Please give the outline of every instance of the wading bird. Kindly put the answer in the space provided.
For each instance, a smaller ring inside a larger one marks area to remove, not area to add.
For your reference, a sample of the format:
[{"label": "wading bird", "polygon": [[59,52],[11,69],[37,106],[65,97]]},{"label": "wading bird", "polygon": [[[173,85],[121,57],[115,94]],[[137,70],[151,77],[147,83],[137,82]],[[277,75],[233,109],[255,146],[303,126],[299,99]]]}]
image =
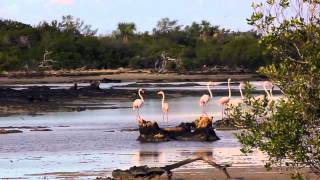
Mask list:
[{"label": "wading bird", "polygon": [[[268,87],[271,83],[268,81],[264,81],[263,86],[263,88],[266,93],[267,97],[269,97],[269,93],[266,87],[268,84]],[[262,101],[265,97],[265,95],[258,95],[260,96],[256,96],[253,98],[257,101]]]},{"label": "wading bird", "polygon": [[144,100],[141,94],[142,93],[144,93],[143,89],[139,89],[138,92],[138,96],[139,94],[140,99],[138,99],[134,100],[132,108],[134,109],[132,110],[136,110],[136,119],[138,123],[139,123],[139,122],[141,119],[140,113],[139,111],[142,106],[143,106]]},{"label": "wading bird", "polygon": [[274,87],[272,84],[272,88],[271,86],[270,91],[268,95],[269,100],[268,101],[268,105],[267,105],[269,110],[271,110],[272,109],[275,102],[273,99],[273,94],[272,94]]},{"label": "wading bird", "polygon": [[162,95],[161,107],[163,120],[164,122],[165,116],[166,114],[166,122],[168,125],[168,116],[169,104],[165,102],[165,95],[163,91],[160,91],[156,94],[161,95]]},{"label": "wading bird", "polygon": [[242,90],[243,87],[245,86],[244,83],[241,82],[238,87],[239,88],[240,96],[241,94],[241,99],[232,99],[234,100],[231,99],[229,103],[229,104],[236,105],[234,106],[238,105],[243,102],[244,98]]},{"label": "wading bird", "polygon": [[211,88],[209,87],[213,86],[213,82],[209,81],[207,84],[207,88],[209,92],[209,95],[206,94],[202,95],[199,101],[199,104],[202,109],[202,115],[208,116],[206,112],[206,109],[205,108],[208,102],[214,97],[212,95]]},{"label": "wading bird", "polygon": [[220,104],[222,108],[221,116],[221,120],[223,120],[224,111],[225,109],[225,104],[226,106],[229,102],[231,98],[231,92],[230,83],[231,79],[229,77],[228,81],[228,85],[229,95],[228,97],[223,97],[218,100],[218,104]]}]

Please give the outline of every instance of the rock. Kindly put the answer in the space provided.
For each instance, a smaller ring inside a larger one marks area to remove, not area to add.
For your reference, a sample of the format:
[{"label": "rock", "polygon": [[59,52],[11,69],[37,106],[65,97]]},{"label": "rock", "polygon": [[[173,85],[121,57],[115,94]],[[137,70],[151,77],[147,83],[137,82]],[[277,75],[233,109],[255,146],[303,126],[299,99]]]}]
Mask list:
[{"label": "rock", "polygon": [[220,130],[236,130],[241,128],[236,127],[232,120],[228,119],[224,119],[222,120],[218,120],[213,123],[214,128]]},{"label": "rock", "polygon": [[78,83],[75,82],[73,85],[73,86],[70,87],[70,90],[78,90]]},{"label": "rock", "polygon": [[123,170],[117,169],[112,172],[112,174],[113,178],[118,179],[150,179],[157,176],[160,176],[165,173],[165,170],[159,167],[153,167],[149,168],[148,166],[134,166],[127,170]]},{"label": "rock", "polygon": [[17,133],[21,133],[24,131],[18,130],[10,130],[0,129],[0,134],[6,134]]},{"label": "rock", "polygon": [[39,132],[44,131],[53,131],[51,129],[45,128],[44,129],[40,128],[36,128],[34,129],[29,130],[32,131],[41,131]]},{"label": "rock", "polygon": [[90,87],[91,89],[100,90],[100,81],[94,81],[90,82]]},{"label": "rock", "polygon": [[215,141],[220,139],[216,134],[212,126],[212,118],[206,117],[201,117],[191,123],[182,123],[176,127],[170,128],[160,128],[156,122],[141,120],[139,124],[139,130],[140,134],[138,138],[139,142],[160,142],[173,140],[190,141]]},{"label": "rock", "polygon": [[104,79],[101,80],[101,83],[121,83],[121,80],[117,80],[104,78]]},{"label": "rock", "polygon": [[157,123],[155,122],[140,120],[139,125],[139,130],[140,134],[138,138],[139,141],[142,142],[158,142],[169,141],[170,139],[166,133],[161,129],[159,127]]},{"label": "rock", "polygon": [[139,131],[139,129],[137,128],[124,128],[126,129],[121,129],[120,132],[128,132]]},{"label": "rock", "polygon": [[110,132],[115,132],[115,130],[105,130],[107,131],[103,131],[103,132],[112,133]]}]

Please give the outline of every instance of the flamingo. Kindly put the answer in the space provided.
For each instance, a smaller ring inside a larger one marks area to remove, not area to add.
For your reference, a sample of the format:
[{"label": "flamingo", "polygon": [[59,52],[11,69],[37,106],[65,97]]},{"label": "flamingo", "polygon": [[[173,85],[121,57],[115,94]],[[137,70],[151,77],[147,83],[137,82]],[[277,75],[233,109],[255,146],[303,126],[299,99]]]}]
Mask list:
[{"label": "flamingo", "polygon": [[161,107],[162,112],[163,122],[165,118],[164,117],[166,113],[166,121],[168,124],[168,116],[169,104],[165,102],[165,95],[163,91],[160,91],[156,94],[161,95],[162,95],[162,102],[161,100],[162,109]]},{"label": "flamingo", "polygon": [[229,95],[228,97],[223,97],[218,100],[218,103],[221,105],[222,109],[222,117],[221,115],[222,119],[223,120],[224,109],[225,105],[229,103],[231,98],[231,92],[230,83],[231,79],[229,77],[228,81],[228,85]]},{"label": "flamingo", "polygon": [[272,91],[273,91],[274,86],[272,84],[272,88],[271,88],[269,93],[268,96],[269,98],[268,105],[267,105],[270,110],[271,110],[272,106],[273,108],[274,103]]},{"label": "flamingo", "polygon": [[245,99],[243,94],[242,89],[244,87],[244,83],[241,82],[238,87],[239,88],[240,96],[241,94],[241,99],[232,100],[231,99],[229,103],[233,105],[238,105],[239,104]]},{"label": "flamingo", "polygon": [[209,92],[209,95],[206,94],[202,95],[199,101],[199,104],[202,109],[202,115],[208,116],[206,112],[205,113],[205,108],[208,102],[213,98],[212,93],[210,87],[211,86],[213,86],[213,82],[211,81],[210,80],[207,84],[207,88]]},{"label": "flamingo", "polygon": [[141,119],[140,113],[139,111],[142,106],[143,106],[144,100],[141,94],[142,93],[144,93],[143,89],[140,88],[138,91],[138,96],[139,94],[140,99],[138,99],[134,100],[132,108],[134,109],[132,110],[136,110],[137,114],[136,112],[136,119],[138,123],[139,123],[139,122]]},{"label": "flamingo", "polygon": [[[266,87],[268,85],[270,85],[270,82],[266,81],[263,83],[263,88],[269,98],[269,93]],[[260,96],[256,96],[253,98],[257,101],[260,101],[264,99],[265,95],[258,95]]]}]

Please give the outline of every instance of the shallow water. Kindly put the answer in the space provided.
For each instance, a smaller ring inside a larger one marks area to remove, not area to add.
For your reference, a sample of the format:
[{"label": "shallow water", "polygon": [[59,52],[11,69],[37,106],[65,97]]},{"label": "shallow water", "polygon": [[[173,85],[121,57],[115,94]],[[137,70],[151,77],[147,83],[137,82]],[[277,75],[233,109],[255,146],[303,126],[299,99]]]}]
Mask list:
[{"label": "shallow water", "polygon": [[[88,110],[81,112],[70,112],[48,113],[41,116],[22,116],[0,117],[0,126],[47,126],[54,131],[46,132],[34,132],[27,130],[20,134],[0,135],[0,177],[19,177],[34,178],[33,174],[38,174],[56,172],[81,172],[102,171],[108,174],[114,169],[119,168],[123,169],[135,165],[139,165],[160,166],[188,158],[197,152],[206,152],[212,154],[213,158],[219,163],[230,163],[234,166],[263,165],[263,161],[265,157],[262,153],[257,152],[249,156],[245,156],[240,153],[240,145],[234,137],[234,131],[216,131],[217,135],[221,138],[221,140],[209,143],[199,142],[167,142],[155,144],[153,143],[140,143],[135,139],[139,136],[137,131],[130,132],[126,131],[120,132],[121,129],[130,128],[137,128],[135,120],[135,114],[131,108]],[[169,119],[169,125],[172,126],[176,125],[183,121],[191,121],[198,117],[201,111],[198,105],[199,97],[207,91],[202,86],[203,91],[197,96],[190,96],[167,99],[170,106]],[[146,101],[141,111],[143,118],[149,120],[157,120],[160,125],[167,125],[162,119],[160,111],[160,99],[152,99],[145,97]],[[220,119],[221,113],[221,107],[217,105],[217,100],[221,97],[215,97],[208,105],[209,115],[214,116],[214,119]],[[132,102],[123,100],[119,101],[112,100],[108,100],[103,103],[109,104],[113,104],[119,107],[130,107]],[[208,166],[200,162],[182,167],[185,168],[207,168]],[[255,82],[260,86],[261,82]],[[39,178],[45,175],[38,175]]]}]

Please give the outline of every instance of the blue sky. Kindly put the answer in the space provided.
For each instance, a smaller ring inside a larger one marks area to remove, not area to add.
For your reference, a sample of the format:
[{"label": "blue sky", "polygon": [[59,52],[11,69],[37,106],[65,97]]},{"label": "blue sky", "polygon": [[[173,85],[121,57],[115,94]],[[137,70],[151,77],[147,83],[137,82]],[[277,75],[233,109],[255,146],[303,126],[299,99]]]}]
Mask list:
[{"label": "blue sky", "polygon": [[178,20],[180,24],[186,25],[196,21],[207,20],[213,24],[217,25],[237,31],[237,30],[244,31],[252,28],[246,24],[246,18],[250,16],[252,11],[251,6],[252,0],[0,0],[0,17],[6,19],[12,19],[35,25],[43,20],[50,21],[56,19],[60,20],[62,16],[70,14],[85,21],[85,23],[93,26],[93,28],[98,28],[100,34],[111,33],[116,27],[118,22],[135,22],[137,26],[137,31],[151,31],[152,29],[161,18],[167,17]]}]

